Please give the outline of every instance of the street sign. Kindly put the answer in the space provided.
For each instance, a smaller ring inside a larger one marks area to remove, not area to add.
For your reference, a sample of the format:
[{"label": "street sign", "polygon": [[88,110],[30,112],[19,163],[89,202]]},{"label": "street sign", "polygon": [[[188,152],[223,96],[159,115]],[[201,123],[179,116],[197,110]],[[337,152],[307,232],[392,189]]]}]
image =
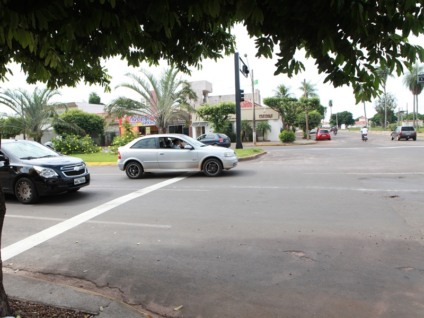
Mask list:
[{"label": "street sign", "polygon": [[424,74],[418,74],[418,77],[417,82],[420,83],[424,83]]}]

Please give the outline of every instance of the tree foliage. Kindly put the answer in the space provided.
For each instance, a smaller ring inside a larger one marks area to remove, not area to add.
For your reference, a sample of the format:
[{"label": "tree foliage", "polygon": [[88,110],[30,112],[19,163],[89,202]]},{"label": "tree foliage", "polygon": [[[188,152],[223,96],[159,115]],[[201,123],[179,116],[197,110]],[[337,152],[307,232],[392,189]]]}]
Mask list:
[{"label": "tree foliage", "polygon": [[330,125],[336,125],[339,127],[343,124],[347,126],[353,125],[355,122],[354,118],[353,120],[353,115],[352,113],[347,111],[343,111],[335,114],[332,114],[330,120]]},{"label": "tree foliage", "polygon": [[287,130],[295,124],[297,118],[297,114],[301,111],[299,103],[297,99],[288,97],[278,97],[278,95],[275,97],[264,98],[263,103],[269,107],[279,113],[285,130]]},{"label": "tree foliage", "polygon": [[267,122],[269,121],[259,121],[258,123],[257,121],[256,129],[259,133],[264,139],[268,131],[271,131],[272,129],[271,125]]},{"label": "tree foliage", "polygon": [[253,133],[253,129],[250,123],[250,121],[246,120],[242,120],[241,123],[241,140],[244,141],[252,141]]},{"label": "tree foliage", "polygon": [[258,57],[272,57],[274,50],[278,58],[275,73],[296,74],[305,69],[296,54],[302,48],[307,56],[315,60],[319,72],[327,74],[325,81],[330,81],[336,86],[351,84],[358,99],[370,99],[378,94],[380,79],[376,71],[378,65],[401,74],[405,64],[414,63],[417,58],[424,60],[424,48],[409,43],[407,37],[424,33],[424,15],[421,1],[297,1],[199,0],[193,1],[83,0],[77,1],[55,0],[41,2],[25,2],[24,6],[18,1],[3,1],[0,5],[0,78],[7,74],[7,64],[12,61],[19,63],[27,74],[29,83],[46,82],[50,88],[66,85],[72,86],[81,81],[106,85],[111,81],[102,63],[103,59],[119,56],[127,60],[129,65],[136,66],[143,60],[156,65],[161,59],[172,61],[179,70],[186,71],[192,66],[199,66],[202,59],[207,58],[215,59],[234,51],[234,38],[231,34],[231,27],[238,22],[244,24],[250,36],[255,38]]},{"label": "tree foliage", "polygon": [[300,101],[300,105],[301,109],[305,109],[309,111],[314,110],[321,114],[323,118],[325,116],[327,108],[325,106],[321,105],[320,98],[315,95],[314,97],[308,98],[301,97],[299,101]]},{"label": "tree foliage", "polygon": [[126,74],[131,81],[127,83],[120,84],[118,87],[126,88],[134,92],[139,96],[138,100],[125,97],[119,97],[106,107],[107,111],[110,115],[114,114],[118,115],[133,114],[143,114],[155,119],[156,125],[161,132],[165,132],[170,122],[177,119],[186,120],[185,113],[190,109],[189,100],[196,100],[197,96],[188,82],[177,77],[179,72],[176,68],[170,67],[164,71],[159,79],[147,70],[141,70],[141,77],[137,74]]},{"label": "tree foliage", "polygon": [[198,115],[208,122],[211,122],[215,132],[221,132],[225,131],[228,126],[229,122],[229,114],[236,114],[236,108],[235,103],[229,102],[224,102],[217,105],[212,106],[208,105],[200,106],[197,110]]},{"label": "tree foliage", "polygon": [[424,83],[418,83],[417,79],[419,74],[423,74],[424,72],[424,66],[417,63],[412,67],[410,68],[408,73],[404,76],[403,82],[406,87],[410,90],[413,96],[413,104],[412,119],[414,123],[414,127],[416,124],[416,120],[420,118],[418,118],[419,113],[418,106],[419,105],[418,101],[418,97],[421,93],[424,87]]},{"label": "tree foliage", "polygon": [[309,128],[314,127],[318,127],[320,124],[323,117],[317,110],[313,110],[308,112],[308,128],[306,126],[306,116],[305,112],[302,112],[297,115],[297,119],[296,123],[298,127],[299,127],[305,132],[310,129]]},{"label": "tree foliage", "polygon": [[96,114],[88,113],[78,109],[72,109],[60,115],[58,120],[53,124],[53,128],[58,135],[70,134],[74,134],[82,136],[88,135],[93,136],[97,136],[103,134],[104,132],[105,121],[104,118]]},{"label": "tree foliage", "polygon": [[90,92],[89,99],[89,103],[92,104],[101,104],[101,99],[99,95],[97,93],[93,92],[91,94]]},{"label": "tree foliage", "polygon": [[32,94],[22,89],[12,90],[8,89],[0,92],[0,104],[2,104],[14,111],[18,117],[22,118],[24,137],[28,136],[36,141],[40,142],[44,132],[50,128],[54,120],[57,117],[56,108],[62,104],[49,102],[54,95],[60,95],[58,91],[45,88],[41,89],[35,88]]},{"label": "tree foliage", "polygon": [[24,124],[24,119],[20,117],[10,116],[12,117],[2,118],[0,120],[0,128],[1,138],[13,138],[23,133],[24,132],[25,122]]},{"label": "tree foliage", "polygon": [[387,118],[388,124],[396,121],[395,111],[397,107],[397,103],[396,99],[392,94],[388,93],[384,94],[380,97],[380,98],[375,101],[375,109],[376,113],[373,118],[372,121],[377,124],[382,126],[385,127],[384,123],[385,115],[385,109],[386,107],[387,114]]}]

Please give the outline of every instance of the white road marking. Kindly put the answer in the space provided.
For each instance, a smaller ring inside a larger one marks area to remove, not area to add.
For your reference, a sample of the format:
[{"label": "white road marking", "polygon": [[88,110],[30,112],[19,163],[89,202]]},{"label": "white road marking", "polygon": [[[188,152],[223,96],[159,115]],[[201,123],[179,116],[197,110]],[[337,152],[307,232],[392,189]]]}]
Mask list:
[{"label": "white road marking", "polygon": [[3,262],[28,250],[46,241],[71,229],[100,215],[118,206],[154,191],[185,179],[187,176],[183,177],[178,177],[164,181],[154,185],[136,191],[103,204],[73,217],[33,235],[6,247],[0,250]]},{"label": "white road marking", "polygon": [[[157,224],[137,223],[119,222],[101,221],[97,221],[92,220],[86,222],[89,223],[99,224],[116,225],[128,226],[137,227],[144,227],[151,228],[168,229],[172,227],[171,225]],[[6,215],[6,218],[25,219],[31,220],[50,221],[58,222],[59,221],[64,221],[68,219],[59,218],[39,217],[20,215]]]}]

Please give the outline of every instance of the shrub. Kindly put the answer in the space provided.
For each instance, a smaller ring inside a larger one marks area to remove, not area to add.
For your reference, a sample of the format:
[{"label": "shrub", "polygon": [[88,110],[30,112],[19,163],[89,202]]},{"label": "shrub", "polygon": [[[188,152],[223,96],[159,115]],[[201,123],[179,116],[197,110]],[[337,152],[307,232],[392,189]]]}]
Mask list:
[{"label": "shrub", "polygon": [[284,143],[291,143],[295,141],[296,137],[294,132],[290,130],[283,130],[279,135],[279,139]]},{"label": "shrub", "polygon": [[124,135],[120,136],[115,136],[113,140],[111,146],[109,146],[110,151],[114,153],[117,153],[118,151],[118,147],[125,145],[136,138],[136,135],[132,133],[125,133]]},{"label": "shrub", "polygon": [[101,151],[101,147],[95,145],[91,137],[87,135],[83,137],[77,135],[71,134],[61,136],[52,140],[53,145],[55,150],[63,154],[86,153],[96,153]]}]

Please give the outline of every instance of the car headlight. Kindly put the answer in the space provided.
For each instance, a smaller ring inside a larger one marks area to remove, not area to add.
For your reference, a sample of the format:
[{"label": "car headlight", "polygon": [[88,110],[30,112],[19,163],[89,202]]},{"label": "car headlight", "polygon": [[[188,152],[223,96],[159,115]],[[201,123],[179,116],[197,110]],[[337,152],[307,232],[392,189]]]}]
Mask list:
[{"label": "car headlight", "polygon": [[224,155],[224,157],[232,157],[236,154],[233,152],[225,152]]},{"label": "car headlight", "polygon": [[53,178],[58,176],[58,175],[53,169],[49,168],[42,167],[38,166],[34,166],[34,170],[36,170],[38,174],[42,177],[47,178]]}]

